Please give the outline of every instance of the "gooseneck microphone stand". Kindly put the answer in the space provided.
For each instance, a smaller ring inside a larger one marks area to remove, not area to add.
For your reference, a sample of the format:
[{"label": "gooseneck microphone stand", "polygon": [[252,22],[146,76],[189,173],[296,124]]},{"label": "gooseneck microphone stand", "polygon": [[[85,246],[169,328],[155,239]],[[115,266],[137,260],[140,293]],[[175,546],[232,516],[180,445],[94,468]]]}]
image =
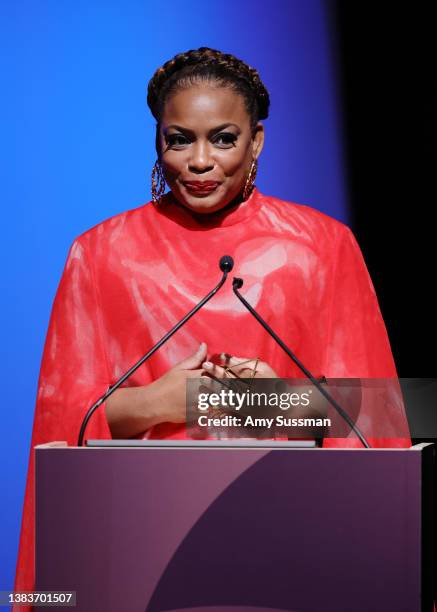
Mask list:
[{"label": "gooseneck microphone stand", "polygon": [[220,269],[223,273],[221,280],[212,291],[205,296],[194,308],[165,335],[134,365],[113,384],[89,409],[82,422],[78,439],[78,446],[82,446],[85,432],[88,422],[92,415],[102,403],[104,403],[110,395],[116,391],[123,383],[127,379],[148,359],[202,307],[216,294],[225,282],[228,274],[233,268],[234,264],[233,259],[229,256],[223,256],[219,262]]},{"label": "gooseneck microphone stand", "polygon": [[319,382],[270,327],[238,291],[243,286],[244,282],[241,278],[234,278],[232,284],[234,293],[237,297],[262,326],[306,376],[316,387],[320,392],[336,410],[340,415],[349,425],[356,434],[366,449],[371,447],[364,436],[348,414],[322,386]]}]

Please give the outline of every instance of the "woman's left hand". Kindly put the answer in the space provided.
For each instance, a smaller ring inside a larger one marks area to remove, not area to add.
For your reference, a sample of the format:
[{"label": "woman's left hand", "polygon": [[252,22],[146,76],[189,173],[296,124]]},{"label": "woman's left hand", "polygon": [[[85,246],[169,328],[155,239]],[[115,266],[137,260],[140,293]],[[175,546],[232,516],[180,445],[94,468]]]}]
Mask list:
[{"label": "woman's left hand", "polygon": [[262,378],[278,378],[277,373],[273,370],[269,364],[256,358],[241,357],[237,356],[232,356],[225,353],[220,354],[220,365],[207,361],[201,364],[203,369],[209,374],[218,378]]}]

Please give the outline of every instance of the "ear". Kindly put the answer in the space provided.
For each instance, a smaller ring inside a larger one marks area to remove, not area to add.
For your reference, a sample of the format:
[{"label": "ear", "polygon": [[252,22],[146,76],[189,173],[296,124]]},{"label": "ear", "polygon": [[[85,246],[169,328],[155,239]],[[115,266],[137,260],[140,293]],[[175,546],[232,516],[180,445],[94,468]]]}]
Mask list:
[{"label": "ear", "polygon": [[253,137],[252,142],[252,150],[254,158],[258,158],[262,150],[264,143],[264,127],[262,123],[258,122],[254,129]]}]

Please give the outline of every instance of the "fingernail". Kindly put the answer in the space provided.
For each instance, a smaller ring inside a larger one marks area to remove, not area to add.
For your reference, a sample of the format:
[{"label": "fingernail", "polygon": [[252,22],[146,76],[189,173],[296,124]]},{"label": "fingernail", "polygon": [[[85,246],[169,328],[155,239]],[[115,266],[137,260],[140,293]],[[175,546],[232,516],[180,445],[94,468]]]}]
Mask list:
[{"label": "fingernail", "polygon": [[202,367],[205,369],[212,369],[213,365],[211,362],[206,361],[206,363],[205,361],[202,365]]},{"label": "fingernail", "polygon": [[205,343],[203,342],[201,342],[198,349],[200,351],[204,349],[205,345]]}]

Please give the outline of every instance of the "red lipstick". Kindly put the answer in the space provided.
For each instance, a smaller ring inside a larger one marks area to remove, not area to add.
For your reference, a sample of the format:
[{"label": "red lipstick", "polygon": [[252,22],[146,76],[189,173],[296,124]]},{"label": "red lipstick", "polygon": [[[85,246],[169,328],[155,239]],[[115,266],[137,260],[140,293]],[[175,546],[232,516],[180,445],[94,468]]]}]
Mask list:
[{"label": "red lipstick", "polygon": [[197,193],[204,192],[210,192],[216,189],[220,183],[215,181],[184,181],[185,187],[189,190]]}]

